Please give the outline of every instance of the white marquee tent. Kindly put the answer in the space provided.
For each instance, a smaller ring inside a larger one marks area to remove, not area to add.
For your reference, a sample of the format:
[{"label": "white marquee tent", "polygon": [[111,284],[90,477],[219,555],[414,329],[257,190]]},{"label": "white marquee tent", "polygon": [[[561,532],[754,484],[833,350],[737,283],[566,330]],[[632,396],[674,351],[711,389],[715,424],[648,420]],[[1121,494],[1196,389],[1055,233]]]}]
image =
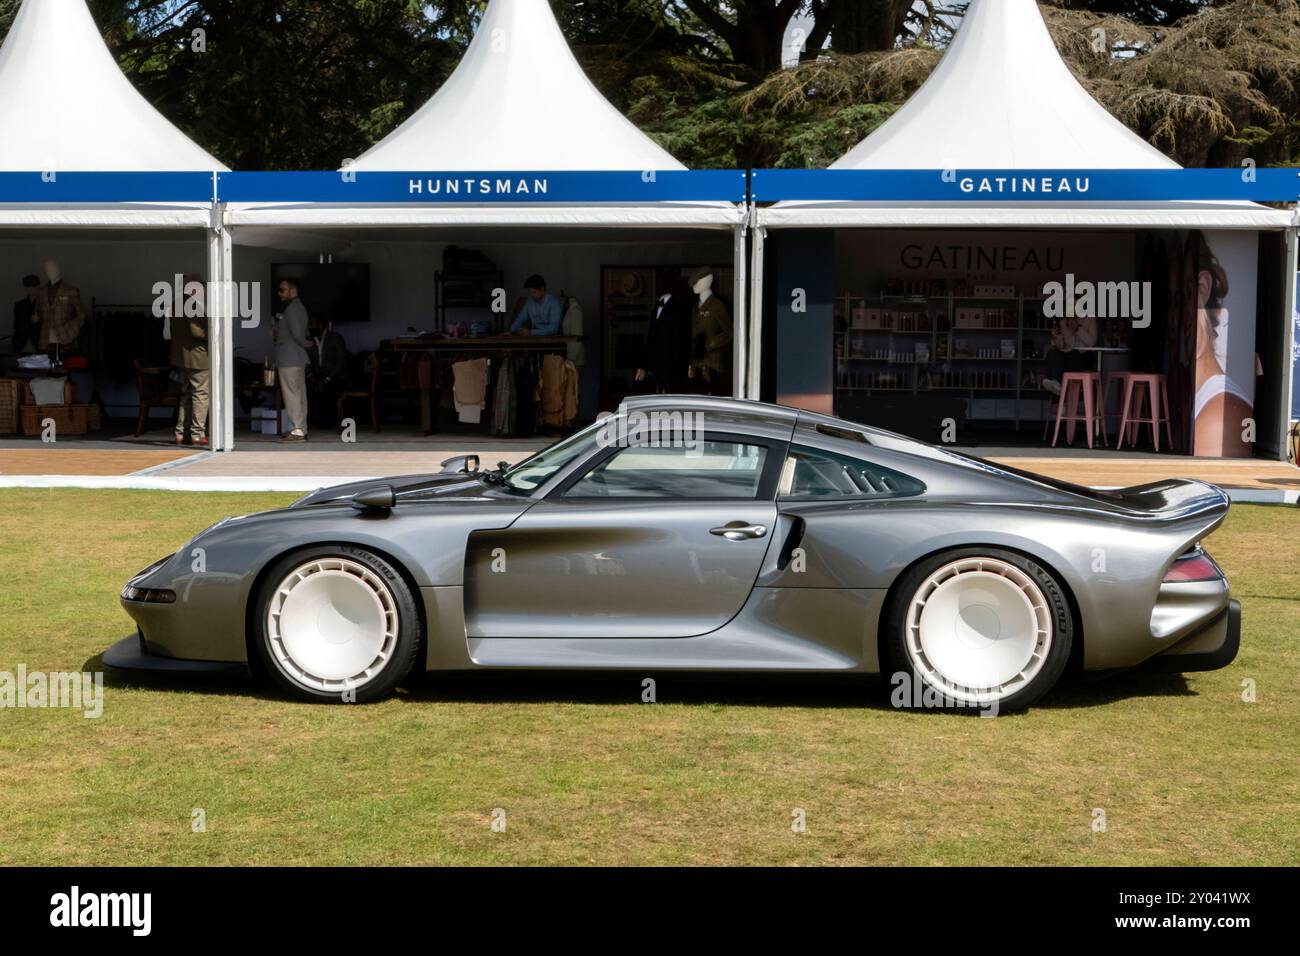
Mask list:
[{"label": "white marquee tent", "polygon": [[[684,166],[633,125],[596,90],[572,54],[546,0],[491,0],[467,51],[451,76],[424,106],[361,157],[341,165],[349,172],[627,171],[644,173],[684,170]],[[587,244],[594,252],[616,238],[666,242],[688,230],[696,237],[729,241],[735,273],[735,315],[745,316],[747,207],[736,203],[720,202],[345,203],[288,201],[281,203],[228,203],[223,214],[237,247],[300,248],[331,252],[370,240],[369,252],[396,259],[403,243],[442,237],[477,243],[506,240],[538,247],[562,242]],[[735,361],[741,368],[747,351],[743,321],[737,321]],[[230,276],[248,269],[232,260],[226,264]],[[377,251],[375,240],[389,245]]]},{"label": "white marquee tent", "polygon": [[[141,96],[118,68],[83,0],[24,0],[0,51],[0,172],[38,172],[57,175],[70,172],[220,172],[227,168],[187,138]],[[214,225],[211,202],[25,203],[0,203],[0,233],[6,241],[7,259],[21,266],[21,251],[70,240],[117,243],[155,240],[166,237],[205,244],[209,279],[219,279],[221,239]],[[139,301],[151,301],[151,283],[173,278],[163,266],[141,265]],[[223,374],[221,355],[213,354],[213,377]]]},{"label": "white marquee tent", "polygon": [[[1080,85],[1060,56],[1034,0],[973,0],[949,49],[924,85],[886,122],[832,165],[831,169],[856,170],[1179,169],[1178,165],[1119,122]],[[1288,262],[1296,261],[1294,214],[1247,202],[1120,202],[964,201],[942,202],[789,201],[755,209],[751,267],[751,341],[749,395],[757,398],[760,388],[763,257],[766,231],[773,228],[1066,228],[1286,230]],[[1295,302],[1295,272],[1290,268],[1286,301]]]}]

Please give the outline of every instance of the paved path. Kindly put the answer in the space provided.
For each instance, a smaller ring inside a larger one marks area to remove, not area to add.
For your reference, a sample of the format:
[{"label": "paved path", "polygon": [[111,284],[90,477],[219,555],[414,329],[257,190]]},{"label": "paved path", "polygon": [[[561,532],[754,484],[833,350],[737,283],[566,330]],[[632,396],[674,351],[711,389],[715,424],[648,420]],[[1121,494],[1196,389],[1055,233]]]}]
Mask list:
[{"label": "paved path", "polygon": [[[371,444],[348,447],[336,442],[295,446],[265,446],[222,454],[175,449],[65,448],[50,447],[0,448],[0,487],[112,487],[198,491],[243,490],[305,491],[342,481],[438,471],[443,459],[474,451],[489,468],[499,461],[515,463],[547,445],[548,441],[510,441],[487,439],[477,446],[459,441],[422,447]],[[1095,487],[1125,487],[1174,477],[1199,478],[1230,490],[1237,501],[1300,502],[1300,469],[1284,463],[1252,460],[1199,459],[1146,453],[1082,453],[998,448],[974,450],[977,454],[1020,469]]]}]

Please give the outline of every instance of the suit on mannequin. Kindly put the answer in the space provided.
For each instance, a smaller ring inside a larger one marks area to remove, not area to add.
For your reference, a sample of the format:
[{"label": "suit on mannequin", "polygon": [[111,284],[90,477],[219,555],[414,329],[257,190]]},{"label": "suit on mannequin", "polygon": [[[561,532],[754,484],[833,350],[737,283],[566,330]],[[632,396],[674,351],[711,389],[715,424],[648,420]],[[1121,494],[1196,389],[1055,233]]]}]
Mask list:
[{"label": "suit on mannequin", "polygon": [[731,377],[733,330],[733,321],[728,308],[713,292],[714,275],[711,269],[699,269],[691,278],[692,288],[698,299],[692,319],[692,350],[689,374],[697,390],[709,394],[723,396],[732,394]]},{"label": "suit on mannequin", "polygon": [[85,313],[79,290],[63,282],[59,262],[51,260],[45,263],[45,271],[48,283],[37,290],[34,320],[38,349],[45,350],[55,346],[65,349],[76,344],[85,321]]},{"label": "suit on mannequin", "polygon": [[693,305],[691,291],[683,284],[659,298],[655,308],[655,313],[648,326],[645,345],[645,365],[637,370],[636,380],[648,382],[649,390],[656,395],[683,391],[689,359]]}]

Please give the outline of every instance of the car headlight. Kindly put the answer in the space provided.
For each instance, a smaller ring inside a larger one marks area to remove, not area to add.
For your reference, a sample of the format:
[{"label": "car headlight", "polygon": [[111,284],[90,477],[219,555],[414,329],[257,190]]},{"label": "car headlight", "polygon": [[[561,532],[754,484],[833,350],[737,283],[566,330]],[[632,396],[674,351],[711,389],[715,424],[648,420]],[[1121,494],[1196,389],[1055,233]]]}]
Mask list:
[{"label": "car headlight", "polygon": [[175,602],[176,596],[174,591],[163,589],[145,588],[138,586],[139,582],[151,575],[169,561],[175,555],[167,555],[147,567],[131,578],[123,588],[121,594],[121,598],[128,601],[144,603],[158,603],[169,604]]},{"label": "car headlight", "polygon": [[176,595],[174,591],[166,589],[158,589],[140,588],[128,583],[122,590],[121,595],[123,600],[141,603],[147,603],[168,604],[175,603]]}]

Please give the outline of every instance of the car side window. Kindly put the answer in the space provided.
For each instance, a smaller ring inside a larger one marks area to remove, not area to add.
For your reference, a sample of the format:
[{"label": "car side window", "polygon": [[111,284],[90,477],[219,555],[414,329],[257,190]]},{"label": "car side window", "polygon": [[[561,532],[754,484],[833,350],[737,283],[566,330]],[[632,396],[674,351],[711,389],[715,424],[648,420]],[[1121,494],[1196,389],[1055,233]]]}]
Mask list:
[{"label": "car side window", "polygon": [[891,498],[915,496],[924,492],[925,486],[922,482],[889,468],[857,458],[800,446],[793,446],[785,463],[779,488],[779,497],[787,499],[876,498]]},{"label": "car side window", "polygon": [[564,497],[732,498],[749,500],[758,496],[768,450],[765,446],[718,440],[697,441],[692,447],[667,447],[633,446],[622,449],[590,470],[569,488]]}]

